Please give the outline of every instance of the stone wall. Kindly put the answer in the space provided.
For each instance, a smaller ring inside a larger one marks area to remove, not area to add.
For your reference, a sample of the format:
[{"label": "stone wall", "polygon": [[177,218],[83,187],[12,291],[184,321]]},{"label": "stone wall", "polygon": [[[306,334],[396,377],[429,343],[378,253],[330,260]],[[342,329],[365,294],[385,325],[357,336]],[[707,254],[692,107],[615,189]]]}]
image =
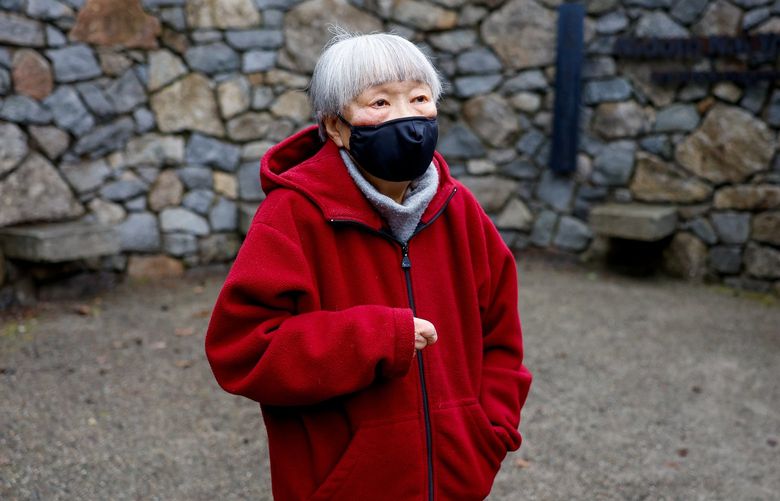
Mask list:
[{"label": "stone wall", "polygon": [[[678,36],[780,32],[780,3],[767,0],[595,0],[587,2],[582,131],[576,174],[556,177],[547,167],[552,119],[557,0],[179,0],[0,0],[0,227],[33,222],[82,219],[116,225],[124,254],[85,263],[87,269],[136,274],[177,274],[186,266],[230,261],[240,244],[241,228],[263,197],[258,184],[258,160],[269,146],[312,121],[304,90],[331,23],[358,31],[393,30],[417,43],[434,58],[449,86],[440,108],[441,135],[439,147],[460,179],[473,190],[514,248],[535,246],[585,254],[595,240],[587,221],[590,208],[598,203],[638,201],[679,206],[680,222],[665,255],[668,270],[692,278],[709,277],[735,285],[766,290],[780,288],[780,167],[776,154],[780,121],[780,91],[766,83],[743,87],[733,84],[660,86],[651,82],[649,72],[663,63],[618,59],[612,55],[615,36]],[[19,264],[0,259],[0,286],[20,277]],[[739,61],[695,61],[696,69],[733,67]]]}]

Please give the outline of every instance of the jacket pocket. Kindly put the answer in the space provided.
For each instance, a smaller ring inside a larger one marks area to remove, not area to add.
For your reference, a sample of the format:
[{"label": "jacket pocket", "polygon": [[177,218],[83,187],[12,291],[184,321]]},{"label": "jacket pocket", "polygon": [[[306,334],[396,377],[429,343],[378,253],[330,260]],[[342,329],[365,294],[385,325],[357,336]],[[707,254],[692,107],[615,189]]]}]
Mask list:
[{"label": "jacket pocket", "polygon": [[423,459],[424,453],[419,419],[414,417],[404,421],[360,427],[341,457],[325,480],[317,489],[310,500],[315,501],[352,499],[361,500],[409,500],[421,498],[425,484]]},{"label": "jacket pocket", "polygon": [[439,408],[434,413],[434,448],[436,460],[435,465],[437,489],[440,499],[455,499],[464,501],[483,500],[490,492],[494,479],[507,452],[506,447],[497,435],[481,407],[475,400],[467,400],[448,408]]}]

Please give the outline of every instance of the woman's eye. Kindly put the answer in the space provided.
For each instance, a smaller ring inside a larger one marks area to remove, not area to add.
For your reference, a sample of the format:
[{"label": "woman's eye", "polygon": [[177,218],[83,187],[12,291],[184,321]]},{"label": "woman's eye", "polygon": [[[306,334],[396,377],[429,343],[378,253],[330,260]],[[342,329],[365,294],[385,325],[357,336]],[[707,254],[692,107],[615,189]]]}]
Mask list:
[{"label": "woman's eye", "polygon": [[383,99],[380,99],[374,102],[374,106],[382,107],[383,106],[387,105],[388,103],[387,101]]},{"label": "woman's eye", "polygon": [[428,101],[428,97],[424,95],[422,95],[414,98],[414,102],[419,103],[424,103]]}]

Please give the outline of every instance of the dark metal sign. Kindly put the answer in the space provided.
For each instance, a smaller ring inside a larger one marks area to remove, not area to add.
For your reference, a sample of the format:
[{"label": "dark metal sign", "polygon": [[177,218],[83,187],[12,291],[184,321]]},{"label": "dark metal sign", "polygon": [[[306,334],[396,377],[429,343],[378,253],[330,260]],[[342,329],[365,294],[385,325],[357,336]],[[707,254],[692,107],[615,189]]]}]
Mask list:
[{"label": "dark metal sign", "polygon": [[[620,37],[614,42],[613,53],[618,57],[645,59],[686,60],[723,57],[739,59],[744,64],[759,64],[764,62],[775,61],[780,53],[780,34],[774,33],[734,36],[716,36],[681,38],[639,37]],[[674,71],[653,71],[651,78],[659,84],[686,82],[708,83],[719,81],[729,81],[746,84],[762,81],[772,81],[780,79],[780,71],[746,69],[738,71],[696,71],[692,70]]]}]

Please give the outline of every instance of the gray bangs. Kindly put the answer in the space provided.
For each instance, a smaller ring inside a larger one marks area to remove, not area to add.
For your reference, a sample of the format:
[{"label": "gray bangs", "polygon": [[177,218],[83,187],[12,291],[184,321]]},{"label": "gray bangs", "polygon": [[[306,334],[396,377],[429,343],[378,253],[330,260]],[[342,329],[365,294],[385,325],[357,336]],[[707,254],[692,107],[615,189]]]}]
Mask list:
[{"label": "gray bangs", "polygon": [[366,89],[372,86],[394,81],[417,81],[427,84],[431,89],[434,102],[439,100],[442,90],[441,80],[437,72],[429,60],[414,44],[399,36],[391,34],[373,34],[363,35],[347,33],[342,31],[330,41],[317,63],[310,83],[309,97],[322,132],[322,121],[325,117],[335,115],[343,110],[346,105]]}]

